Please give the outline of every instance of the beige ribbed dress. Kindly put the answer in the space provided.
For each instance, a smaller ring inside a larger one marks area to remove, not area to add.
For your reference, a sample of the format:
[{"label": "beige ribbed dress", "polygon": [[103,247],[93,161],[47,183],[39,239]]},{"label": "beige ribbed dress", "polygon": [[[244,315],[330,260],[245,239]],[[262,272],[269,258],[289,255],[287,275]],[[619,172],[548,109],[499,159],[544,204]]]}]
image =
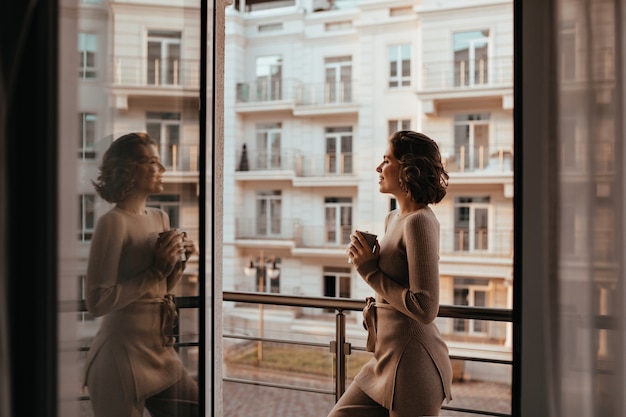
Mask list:
[{"label": "beige ribbed dress", "polygon": [[[451,401],[452,370],[448,349],[434,322],[439,308],[439,223],[430,206],[404,215],[392,210],[385,220],[385,233],[380,242],[380,256],[377,266],[375,261],[366,262],[358,268],[358,272],[376,293],[376,307],[366,308],[366,321],[370,323],[368,334],[375,344],[373,357],[356,376],[354,382],[371,398],[388,409],[395,408],[394,398],[432,395],[423,390],[425,380],[440,385],[446,400]],[[415,365],[423,362],[431,359],[435,366],[429,368]]]},{"label": "beige ribbed dress", "polygon": [[91,244],[87,274],[86,302],[88,310],[95,316],[105,316],[88,354],[85,375],[85,385],[89,379],[94,385],[101,381],[117,381],[125,394],[125,398],[134,401],[147,398],[173,385],[184,376],[185,370],[182,363],[173,347],[172,324],[175,313],[173,301],[166,294],[170,292],[181,278],[182,272],[165,277],[152,266],[154,260],[153,249],[159,232],[169,229],[169,220],[165,212],[152,208],[147,208],[147,214],[135,215],[114,207],[98,220]]}]

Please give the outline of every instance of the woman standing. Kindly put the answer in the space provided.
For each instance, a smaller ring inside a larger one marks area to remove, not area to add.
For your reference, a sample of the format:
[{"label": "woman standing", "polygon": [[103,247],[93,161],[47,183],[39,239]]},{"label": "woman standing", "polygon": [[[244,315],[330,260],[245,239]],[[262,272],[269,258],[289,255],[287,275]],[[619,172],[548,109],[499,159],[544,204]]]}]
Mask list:
[{"label": "woman standing", "polygon": [[182,232],[170,230],[169,219],[165,211],[145,206],[148,196],[163,192],[162,174],[166,171],[161,162],[156,142],[145,133],[130,133],[114,141],[104,155],[95,189],[104,200],[116,204],[98,220],[91,243],[87,272],[86,305],[92,316],[105,316],[87,356],[85,382],[88,388],[95,417],[141,417],[145,408],[155,417],[198,416],[198,389],[196,381],[188,374],[174,348],[173,326],[177,316],[172,291],[181,278],[186,265],[186,259],[195,252],[194,242],[186,238]]},{"label": "woman standing", "polygon": [[376,170],[379,174],[379,192],[393,194],[399,206],[385,217],[385,238],[376,243],[373,251],[360,232],[353,232],[348,250],[349,258],[359,274],[375,292],[376,297],[368,299],[368,304],[364,310],[364,323],[368,332],[367,349],[373,352],[373,358],[363,367],[330,413],[328,417],[410,417],[438,415],[444,399],[451,400],[452,370],[447,348],[434,322],[439,310],[439,222],[429,205],[439,203],[446,194],[448,175],[443,165],[437,144],[425,135],[411,131],[399,131],[391,136],[383,160]]}]

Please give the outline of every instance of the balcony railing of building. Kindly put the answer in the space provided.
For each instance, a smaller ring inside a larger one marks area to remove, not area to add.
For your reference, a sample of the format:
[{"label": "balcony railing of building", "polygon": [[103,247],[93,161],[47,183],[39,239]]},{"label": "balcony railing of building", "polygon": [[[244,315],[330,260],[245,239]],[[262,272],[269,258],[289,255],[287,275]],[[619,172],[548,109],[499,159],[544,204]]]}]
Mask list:
[{"label": "balcony railing of building", "polygon": [[301,81],[293,79],[271,79],[237,83],[237,103],[264,103],[276,101],[287,101],[291,102],[296,106],[312,106],[346,104],[355,103],[353,82],[345,82],[303,83]]},{"label": "balcony railing of building", "polygon": [[[354,226],[330,227],[323,225],[307,225],[300,219],[275,219],[269,222],[265,219],[247,218],[237,218],[235,228],[235,238],[240,239],[275,240],[294,240],[296,248],[327,248],[344,250],[350,239]],[[485,257],[511,257],[513,253],[513,231],[496,231],[485,228],[470,229],[458,228],[453,230],[442,229],[440,233],[441,255]]]},{"label": "balcony railing of building", "polygon": [[491,145],[465,146],[465,145],[450,147],[442,146],[441,151],[445,166],[448,172],[469,173],[476,173],[480,172],[491,173],[513,173],[513,150],[512,145]]},{"label": "balcony railing of building", "polygon": [[236,239],[287,240],[294,240],[299,227],[297,219],[291,219],[279,218],[270,220],[253,218],[245,218],[237,217],[235,220],[235,235]]},{"label": "balcony railing of building", "polygon": [[[616,158],[615,145],[612,140],[593,137],[593,143],[586,143],[580,140],[573,145],[560,145],[560,163],[565,176],[577,177],[581,178],[587,176],[592,168],[597,174],[611,174],[615,173],[615,164]],[[576,132],[577,128],[574,128],[574,137],[582,137],[581,133]],[[606,132],[606,138],[610,138],[613,135],[607,131],[599,134],[599,136]],[[607,130],[612,128],[607,124]]]},{"label": "balcony railing of building", "polygon": [[462,60],[431,63],[424,64],[422,78],[422,90],[427,91],[435,90],[436,91],[474,88],[497,87],[513,87],[513,57],[509,56],[505,57],[484,58],[473,60]]},{"label": "balcony railing of building", "polygon": [[[294,370],[285,373],[287,379],[273,380],[261,380],[251,377],[229,376],[227,372],[223,378],[224,382],[261,386],[288,391],[293,390],[333,396],[335,401],[342,395],[350,382],[348,374],[349,356],[359,352],[366,355],[364,344],[354,342],[348,337],[346,312],[361,312],[365,305],[365,300],[324,297],[309,297],[247,292],[223,292],[223,302],[251,306],[273,306],[277,308],[316,309],[335,312],[333,340],[325,342],[314,341],[315,330],[311,330],[311,336],[299,341],[292,333],[279,337],[264,337],[262,332],[264,316],[259,316],[259,328],[253,333],[244,333],[225,326],[223,335],[224,345],[235,346],[239,344],[256,344],[259,364],[263,359],[263,345],[269,346],[278,344],[320,350],[329,355],[329,359],[332,363],[331,385],[324,388],[316,387],[303,383],[307,378],[307,374],[301,374]],[[512,322],[512,311],[508,309],[442,305],[437,316],[443,318],[508,323]],[[455,406],[443,405],[442,409],[482,416],[511,417],[509,392],[507,410],[494,410],[475,408],[472,399],[455,398]],[[190,360],[197,362],[198,335],[183,333],[178,326],[174,332],[177,341],[175,346],[186,363]],[[512,360],[457,354],[449,356],[455,362],[472,362],[512,367]],[[182,321],[185,317],[193,319],[194,315],[185,315],[184,311],[199,308],[199,299],[196,295],[176,298],[177,310]],[[61,305],[61,311],[72,311],[76,309],[76,304]],[[77,309],[80,315],[86,311],[84,300],[80,300]],[[77,394],[78,399],[88,401],[90,396]],[[78,348],[85,354],[89,349],[89,345]],[[481,407],[488,405],[490,401],[481,401]],[[502,403],[504,399],[500,398],[493,402]],[[258,309],[261,314],[268,310]]]},{"label": "balcony railing of building", "polygon": [[114,58],[113,77],[113,84],[117,87],[157,87],[177,90],[182,89],[197,91],[200,85],[200,64],[199,60],[185,60],[172,58],[168,59],[161,59],[157,58],[153,59],[129,56],[118,56]]},{"label": "balcony railing of building", "polygon": [[236,218],[236,224],[235,235],[237,239],[285,240],[291,240],[295,241],[296,247],[321,248],[343,248],[350,240],[350,234],[353,230],[353,226],[344,226],[336,228],[332,228],[327,226],[315,226],[303,225],[301,219],[275,219],[269,222],[264,219],[248,218]]},{"label": "balcony railing of building", "polygon": [[252,171],[262,171],[281,170],[290,171],[299,177],[322,177],[342,175],[345,176],[356,176],[354,164],[354,154],[350,152],[318,154],[305,154],[298,150],[283,150],[275,152],[259,151],[247,149],[239,151],[236,157],[237,163],[236,167],[238,172]]},{"label": "balcony railing of building", "polygon": [[491,257],[513,257],[513,231],[496,231],[485,228],[477,228],[472,230],[462,228],[458,228],[453,230],[442,230],[440,241],[441,245],[440,252],[443,255]]},{"label": "balcony railing of building", "polygon": [[161,162],[166,168],[167,172],[174,173],[197,173],[199,164],[199,145],[167,145],[160,147]]},{"label": "balcony railing of building", "polygon": [[347,82],[336,82],[314,83],[300,83],[296,85],[296,104],[306,106],[313,106],[337,104],[351,104],[356,102],[355,94],[355,90],[351,81]]},{"label": "balcony railing of building", "polygon": [[[601,83],[607,83],[608,88],[615,80],[615,48],[598,48],[593,50],[593,57],[590,61],[577,50],[563,50],[559,57],[558,68],[560,81],[564,83],[566,92],[568,88],[567,84],[586,83],[590,81]],[[586,64],[590,62],[590,67]]]},{"label": "balcony railing of building", "polygon": [[[233,365],[234,370],[230,374],[228,362],[237,361],[231,358],[225,360],[226,366],[223,381],[240,384],[247,384],[285,390],[294,390],[333,396],[335,401],[344,393],[347,386],[351,381],[349,370],[351,357],[358,356],[368,358],[364,341],[351,338],[347,326],[347,312],[361,312],[365,304],[362,300],[321,297],[309,297],[243,292],[224,292],[223,297],[224,302],[231,302],[240,307],[266,306],[265,310],[259,309],[259,321],[264,320],[263,312],[268,313],[267,306],[300,310],[307,309],[330,311],[335,313],[334,333],[319,334],[312,327],[302,338],[290,331],[281,332],[272,332],[266,328],[264,334],[260,322],[258,331],[243,331],[237,326],[224,325],[224,343],[233,349],[237,346],[245,345],[255,350],[257,366],[261,369],[264,359],[263,354],[272,346],[282,346],[286,349],[292,349],[294,356],[299,349],[308,349],[309,357],[314,356],[316,352],[328,354],[332,364],[329,384],[308,382],[306,371],[291,370],[287,375],[292,375],[293,381],[273,377],[270,372],[262,378],[236,371],[237,365]],[[486,322],[510,323],[512,319],[512,310],[504,309],[457,306],[440,306],[439,318],[448,318],[456,320],[480,320]],[[510,406],[497,409],[490,409],[488,400],[479,405],[484,409],[477,408],[471,399],[456,398],[455,406],[444,405],[442,409],[486,416],[510,416]],[[513,360],[457,354],[450,357],[456,363],[467,361],[511,367]],[[308,375],[311,380],[316,378],[312,375]],[[501,402],[501,398],[494,401]]]}]

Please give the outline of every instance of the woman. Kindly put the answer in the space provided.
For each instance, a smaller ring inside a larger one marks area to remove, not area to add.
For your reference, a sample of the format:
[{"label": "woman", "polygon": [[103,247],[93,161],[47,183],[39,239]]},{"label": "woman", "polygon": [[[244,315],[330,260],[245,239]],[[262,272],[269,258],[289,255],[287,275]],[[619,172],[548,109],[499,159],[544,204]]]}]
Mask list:
[{"label": "woman", "polygon": [[[87,272],[86,304],[89,312],[96,317],[105,316],[88,354],[85,381],[88,388],[95,417],[141,417],[145,407],[154,416],[198,416],[198,384],[189,375],[173,347],[173,327],[176,315],[172,291],[182,277],[187,262],[181,260],[183,253],[187,258],[195,252],[195,243],[176,230],[169,231],[169,218],[163,210],[146,207],[148,196],[163,192],[162,174],[166,171],[161,162],[156,142],[145,133],[130,133],[114,141],[104,155],[95,189],[103,199],[116,205],[98,219],[91,243]],[[170,231],[160,238],[158,233]]]},{"label": "woman", "polygon": [[379,174],[379,192],[393,194],[399,206],[385,217],[385,238],[376,243],[373,251],[359,231],[354,232],[347,250],[349,259],[365,282],[375,291],[377,297],[368,299],[368,304],[364,310],[364,324],[368,332],[367,350],[373,351],[373,357],[361,370],[330,413],[328,417],[410,417],[438,415],[444,399],[451,400],[452,370],[447,348],[434,322],[439,310],[439,223],[429,205],[440,202],[446,194],[448,175],[443,165],[437,144],[425,135],[411,131],[399,131],[392,135],[382,162],[376,169]]}]

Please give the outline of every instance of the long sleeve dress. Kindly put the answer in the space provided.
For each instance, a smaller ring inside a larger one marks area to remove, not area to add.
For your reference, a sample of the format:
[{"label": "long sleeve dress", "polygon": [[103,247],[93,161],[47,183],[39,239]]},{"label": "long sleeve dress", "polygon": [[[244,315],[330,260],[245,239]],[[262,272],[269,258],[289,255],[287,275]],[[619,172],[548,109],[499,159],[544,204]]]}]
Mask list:
[{"label": "long sleeve dress", "polygon": [[154,260],[153,249],[159,233],[169,229],[169,218],[164,211],[148,207],[144,215],[135,215],[115,207],[98,219],[91,244],[87,271],[86,302],[88,311],[95,316],[105,316],[88,353],[85,372],[85,385],[90,372],[96,372],[90,380],[119,380],[126,398],[135,400],[147,398],[175,384],[184,375],[185,369],[173,346],[172,328],[176,313],[173,297],[169,294],[182,276],[182,271],[166,277],[153,266]]},{"label": "long sleeve dress", "polygon": [[[414,380],[427,378],[442,385],[445,398],[451,400],[452,369],[448,349],[434,322],[439,310],[439,223],[429,206],[402,216],[394,210],[385,218],[385,233],[380,242],[380,255],[377,266],[374,260],[361,264],[357,271],[376,293],[375,302],[371,302],[364,310],[364,323],[367,327],[369,350],[373,350],[373,357],[355,377],[354,382],[371,398],[388,409],[392,409],[394,397],[398,390],[416,391]],[[435,365],[437,375],[424,375],[423,369],[416,369],[412,372],[399,372],[397,368],[417,363],[425,358],[417,358],[427,352]],[[409,395],[426,395],[419,392],[413,392]]]}]

